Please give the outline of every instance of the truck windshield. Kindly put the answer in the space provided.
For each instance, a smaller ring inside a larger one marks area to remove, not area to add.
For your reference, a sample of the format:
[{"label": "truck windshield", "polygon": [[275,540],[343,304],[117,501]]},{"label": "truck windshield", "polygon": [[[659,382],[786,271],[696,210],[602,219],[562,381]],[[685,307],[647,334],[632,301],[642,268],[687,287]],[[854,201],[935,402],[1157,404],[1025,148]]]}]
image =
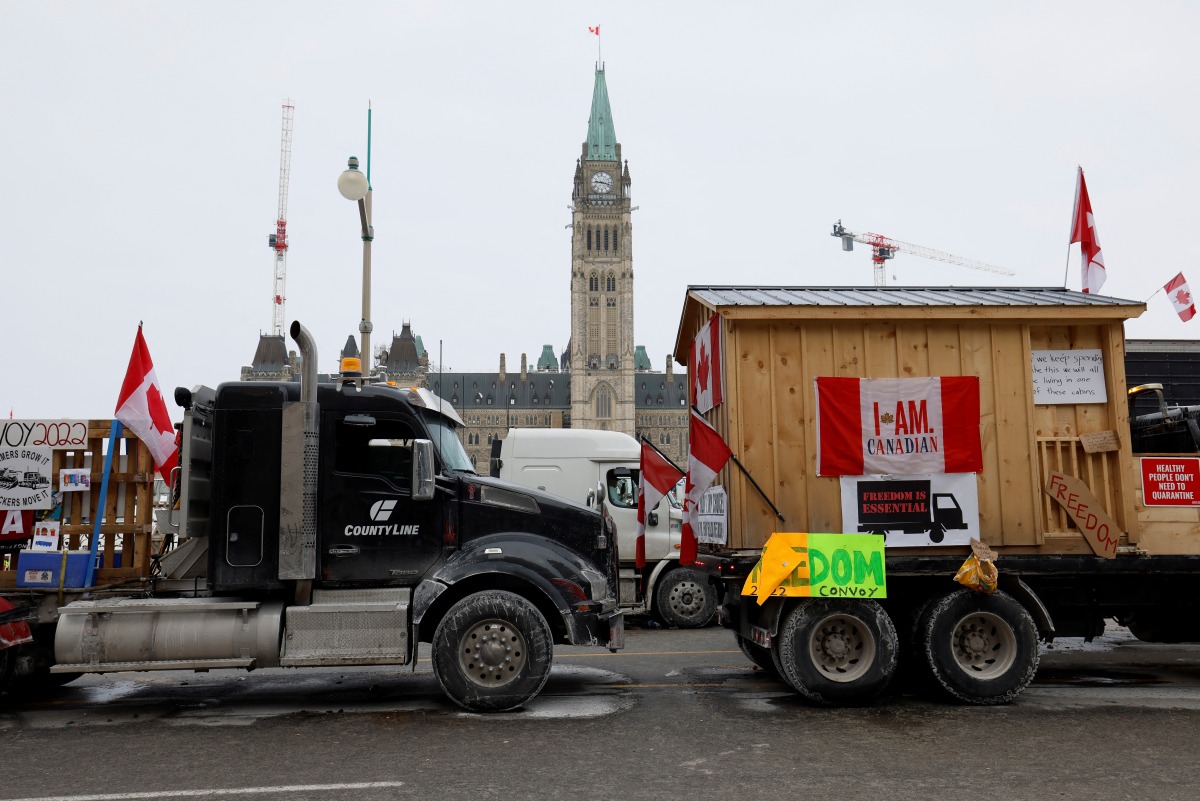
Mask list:
[{"label": "truck windshield", "polygon": [[429,430],[434,446],[441,458],[447,470],[455,471],[474,472],[472,461],[466,452],[453,427],[443,418],[432,414],[428,414],[423,417]]}]

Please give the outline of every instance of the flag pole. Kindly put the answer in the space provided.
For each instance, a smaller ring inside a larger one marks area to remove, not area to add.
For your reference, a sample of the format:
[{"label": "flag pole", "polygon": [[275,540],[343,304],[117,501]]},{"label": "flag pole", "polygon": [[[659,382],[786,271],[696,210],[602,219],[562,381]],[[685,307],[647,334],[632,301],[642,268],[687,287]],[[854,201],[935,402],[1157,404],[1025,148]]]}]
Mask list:
[{"label": "flag pole", "polygon": [[[777,516],[781,522],[787,522],[771,500],[757,483],[749,472],[731,450],[730,458],[734,463],[742,472],[745,477]],[[693,403],[690,408],[695,414],[703,415]]]},{"label": "flag pole", "polygon": [[1160,287],[1153,293],[1144,300],[1143,303],[1147,303],[1154,297],[1158,294],[1164,291],[1164,287]]},{"label": "flag pole", "polygon": [[665,461],[673,468],[682,474],[686,475],[686,471],[682,469],[677,465],[659,449],[643,434],[639,435],[639,439],[648,445]]},{"label": "flag pole", "polygon": [[123,431],[123,426],[120,420],[114,419],[111,425],[109,440],[109,448],[105,457],[104,468],[98,502],[94,515],[94,523],[84,581],[84,588],[90,588],[93,584],[98,546],[105,509],[114,451],[118,449]]},{"label": "flag pole", "polygon": [[781,522],[786,522],[784,517],[763,490],[757,483],[747,469],[742,464],[735,455],[731,454],[731,459],[734,463],[742,472],[745,477],[772,510]]},{"label": "flag pole", "polygon": [[1064,273],[1063,286],[1065,290],[1067,287],[1070,262],[1071,250],[1071,246],[1069,243],[1067,253],[1066,264],[1064,268]]}]

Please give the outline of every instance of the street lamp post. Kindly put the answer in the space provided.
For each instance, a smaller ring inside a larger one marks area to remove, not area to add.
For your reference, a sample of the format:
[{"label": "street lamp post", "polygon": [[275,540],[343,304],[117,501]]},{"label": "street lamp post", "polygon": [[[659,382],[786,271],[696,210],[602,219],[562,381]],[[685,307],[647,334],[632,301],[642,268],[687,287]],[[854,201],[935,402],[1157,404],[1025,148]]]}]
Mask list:
[{"label": "street lamp post", "polygon": [[338,189],[342,196],[358,204],[363,245],[362,317],[359,327],[361,338],[360,346],[364,378],[370,378],[372,371],[372,358],[370,337],[373,327],[370,320],[371,282],[371,249],[373,238],[373,227],[371,221],[372,193],[368,177],[360,170],[357,157],[351,156],[348,160],[348,168],[338,177]]}]

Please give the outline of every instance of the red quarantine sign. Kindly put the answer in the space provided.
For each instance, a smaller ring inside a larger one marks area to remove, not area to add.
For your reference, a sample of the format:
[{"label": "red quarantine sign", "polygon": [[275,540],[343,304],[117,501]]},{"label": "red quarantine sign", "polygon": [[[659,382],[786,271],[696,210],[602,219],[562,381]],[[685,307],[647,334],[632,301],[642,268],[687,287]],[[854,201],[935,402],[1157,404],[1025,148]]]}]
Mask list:
[{"label": "red quarantine sign", "polygon": [[1143,502],[1145,506],[1200,506],[1200,458],[1168,457],[1142,457],[1141,462]]}]

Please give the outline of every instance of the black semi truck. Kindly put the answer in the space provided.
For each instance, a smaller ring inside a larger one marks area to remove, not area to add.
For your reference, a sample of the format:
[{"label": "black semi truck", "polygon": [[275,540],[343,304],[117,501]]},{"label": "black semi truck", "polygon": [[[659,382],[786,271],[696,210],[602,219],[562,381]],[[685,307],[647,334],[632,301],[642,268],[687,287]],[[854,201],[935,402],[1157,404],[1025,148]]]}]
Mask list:
[{"label": "black semi truck", "polygon": [[614,529],[601,501],[591,508],[475,473],[454,429],[462,423],[450,406],[426,390],[367,384],[356,378],[317,386],[315,342],[298,322],[290,330],[304,357],[302,382],[236,382],[175,392],[184,415],[179,481],[179,545],[161,559],[161,573],[140,587],[98,590],[60,607],[53,593],[12,593],[7,617],[28,621],[34,641],[0,650],[0,678],[15,666],[46,684],[66,682],[83,673],[150,670],[415,664],[419,642],[431,643],[433,670],[446,696],[470,711],[502,711],[520,706],[540,692],[551,668],[553,643],[622,647],[624,618],[617,605],[617,559]]}]

